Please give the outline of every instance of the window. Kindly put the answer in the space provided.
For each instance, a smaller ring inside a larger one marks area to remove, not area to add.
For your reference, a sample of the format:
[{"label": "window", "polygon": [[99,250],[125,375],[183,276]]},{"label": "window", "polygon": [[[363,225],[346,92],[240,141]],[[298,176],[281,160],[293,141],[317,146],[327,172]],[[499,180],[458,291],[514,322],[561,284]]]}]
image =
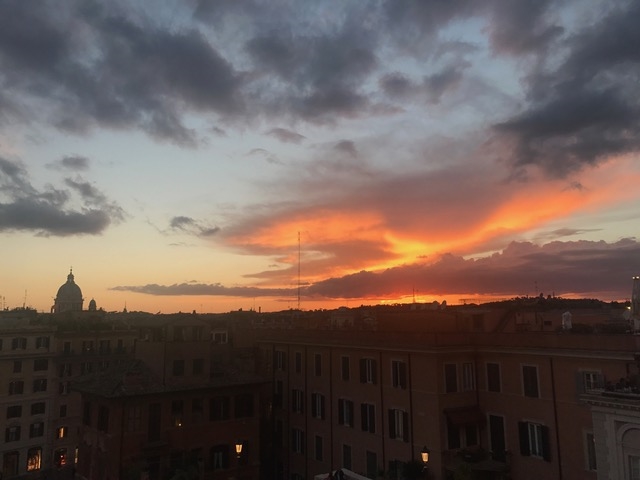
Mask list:
[{"label": "window", "polygon": [[172,368],[172,372],[174,376],[180,376],[184,375],[184,360],[173,360]]},{"label": "window", "polygon": [[347,356],[342,356],[341,359],[341,377],[343,381],[349,381],[350,379],[350,358]]},{"label": "window", "polygon": [[90,362],[82,362],[80,365],[80,374],[83,375],[88,374],[92,372],[92,363]]},{"label": "window", "polygon": [[59,408],[59,417],[61,418],[65,418],[67,415],[67,405],[61,405]]},{"label": "window", "polygon": [[173,400],[171,406],[172,422],[174,427],[181,427],[183,424],[183,415],[184,405],[182,400]]},{"label": "window", "polygon": [[353,427],[354,423],[354,405],[353,401],[345,399],[338,399],[338,408],[339,424],[348,427]]},{"label": "window", "polygon": [[67,450],[66,448],[62,448],[54,451],[54,465],[58,468],[60,468],[67,464]]},{"label": "window", "polygon": [[18,360],[13,362],[13,373],[21,373],[22,371],[22,361]]},{"label": "window", "polygon": [[100,340],[99,343],[99,351],[101,354],[105,354],[110,353],[110,340],[106,339],[108,340]]},{"label": "window", "polygon": [[461,443],[460,428],[447,421],[447,448],[451,450],[455,449],[459,449],[461,447]]},{"label": "window", "polygon": [[444,364],[445,372],[445,393],[453,393],[458,391],[457,384],[457,364]]},{"label": "window", "polygon": [[49,348],[50,341],[48,336],[42,336],[36,338],[36,348],[38,349],[42,349]]},{"label": "window", "polygon": [[526,422],[519,422],[518,425],[519,429],[520,451],[523,456],[532,456],[540,458],[550,462],[549,428],[541,424]]},{"label": "window", "polygon": [[302,371],[302,356],[301,352],[295,352],[295,373],[300,374]]},{"label": "window", "polygon": [[204,329],[203,326],[193,326],[192,329],[192,340],[195,341],[201,341],[203,338]]},{"label": "window", "polygon": [[316,393],[311,394],[311,405],[312,417],[318,419],[325,419],[325,399],[324,395]]},{"label": "window", "polygon": [[109,420],[109,409],[105,406],[100,406],[98,412],[98,416],[97,427],[98,431],[102,431],[103,432],[108,433],[109,429],[108,430]]},{"label": "window", "polygon": [[492,454],[492,458],[497,461],[506,462],[506,444],[504,423],[504,417],[496,415],[489,415],[489,432],[490,446]]},{"label": "window", "polygon": [[254,413],[254,399],[253,394],[249,393],[244,394],[239,394],[234,397],[234,410],[235,418],[242,418],[253,417]]},{"label": "window", "polygon": [[321,376],[322,374],[322,355],[318,353],[314,355],[314,370],[315,376]]},{"label": "window", "polygon": [[20,439],[21,426],[11,426],[6,428],[5,433],[5,442],[19,441]]},{"label": "window", "polygon": [[587,469],[593,471],[597,471],[595,440],[594,436],[592,432],[585,433],[585,444]]},{"label": "window", "polygon": [[25,350],[27,345],[27,339],[24,337],[17,337],[12,339],[12,350]]},{"label": "window", "polygon": [[44,414],[46,410],[46,406],[45,402],[36,402],[31,405],[31,415],[33,415]]},{"label": "window", "polygon": [[367,358],[360,360],[360,379],[361,383],[376,384],[377,380],[377,364],[375,359]]},{"label": "window", "polygon": [[70,363],[64,363],[59,366],[59,377],[70,376],[72,375],[72,364]]},{"label": "window", "polygon": [[292,389],[292,411],[295,413],[304,413],[304,394],[302,390],[296,389]]},{"label": "window", "polygon": [[343,444],[342,449],[342,465],[347,469],[351,470],[352,468],[352,449],[350,445]]},{"label": "window", "polygon": [[323,459],[323,440],[322,436],[316,435],[314,439],[314,446],[315,460],[320,461],[324,460]]},{"label": "window", "polygon": [[68,394],[70,391],[70,382],[66,381],[68,382],[60,382],[59,385],[59,394],[64,395]]},{"label": "window", "polygon": [[284,390],[283,381],[281,380],[276,380],[274,384],[274,388],[273,403],[274,407],[278,408],[282,408],[283,402],[283,388]]},{"label": "window", "polygon": [[366,451],[366,476],[370,478],[377,478],[379,471],[377,460],[377,454],[374,452]]},{"label": "window", "polygon": [[216,332],[211,332],[211,336],[213,344],[226,344],[228,343],[227,332],[225,331],[220,331]]},{"label": "window", "polygon": [[462,368],[462,387],[463,391],[473,391],[475,388],[475,378],[474,363],[463,363]]},{"label": "window", "polygon": [[204,404],[202,398],[193,398],[192,401],[192,410],[191,408],[192,416],[192,422],[195,423],[202,421],[204,416]]},{"label": "window", "polygon": [[229,468],[229,445],[217,445],[211,448],[211,466],[214,470],[227,469]]},{"label": "window", "polygon": [[68,427],[66,426],[61,426],[57,428],[56,433],[56,438],[58,439],[62,439],[68,436]]},{"label": "window", "polygon": [[408,442],[408,413],[402,410],[396,409],[389,409],[389,438],[396,439]]},{"label": "window", "polygon": [[90,402],[86,401],[85,401],[83,405],[83,424],[89,426],[91,425],[92,413],[92,406]]},{"label": "window", "polygon": [[6,418],[8,419],[21,417],[22,413],[22,406],[16,405],[15,406],[11,406],[7,407],[7,411]]},{"label": "window", "polygon": [[94,348],[94,342],[91,340],[87,341],[82,341],[82,351],[87,353],[89,352],[93,352]]},{"label": "window", "polygon": [[464,426],[464,439],[466,447],[478,445],[478,429],[476,424],[469,424]]},{"label": "window", "polygon": [[125,430],[128,432],[136,432],[141,430],[142,422],[141,424],[142,410],[140,406],[131,406],[127,408],[127,414],[125,426]]},{"label": "window", "polygon": [[40,470],[41,466],[42,454],[42,449],[39,447],[29,448],[27,455],[27,471],[35,471]]},{"label": "window", "polygon": [[186,339],[186,327],[180,326],[174,326],[173,329],[173,341],[176,342],[184,342]]},{"label": "window", "polygon": [[9,395],[23,394],[24,390],[24,382],[20,380],[15,380],[17,381],[11,381],[9,384]]},{"label": "window", "polygon": [[589,392],[593,390],[603,389],[603,378],[601,374],[597,372],[582,372],[583,392]]},{"label": "window", "polygon": [[305,452],[304,437],[304,432],[297,428],[292,428],[291,433],[291,448],[294,453],[302,454]]},{"label": "window", "polygon": [[47,379],[35,379],[33,382],[33,392],[46,392],[47,388]]},{"label": "window", "polygon": [[487,391],[499,393],[501,392],[501,384],[500,365],[497,363],[486,363],[487,383]]},{"label": "window", "polygon": [[48,370],[48,359],[38,359],[34,360],[34,368],[33,366],[34,371],[44,371]]},{"label": "window", "polygon": [[285,371],[286,367],[286,352],[278,350],[275,353],[275,364],[276,370],[281,371]]},{"label": "window", "polygon": [[405,362],[401,361],[392,361],[392,386],[396,388],[407,389],[407,367]]},{"label": "window", "polygon": [[3,458],[3,469],[4,475],[12,476],[16,476],[18,474],[19,460],[19,452],[15,451],[4,453]]},{"label": "window", "polygon": [[640,480],[640,456],[636,455],[628,455],[629,463],[629,476],[630,480]]},{"label": "window", "polygon": [[211,421],[221,421],[229,419],[229,406],[230,402],[229,397],[225,396],[219,396],[211,398],[210,403],[210,410],[209,415]]},{"label": "window", "polygon": [[198,359],[193,359],[192,370],[193,374],[196,375],[200,375],[204,373],[204,360],[201,358],[196,358]]},{"label": "window", "polygon": [[375,405],[363,403],[361,406],[361,424],[362,430],[371,433],[375,433]]},{"label": "window", "polygon": [[523,365],[522,367],[523,389],[524,395],[528,397],[537,398],[539,397],[538,381],[538,377],[537,366]]},{"label": "window", "polygon": [[118,339],[117,342],[117,352],[119,353],[124,352],[124,343],[123,339]]}]

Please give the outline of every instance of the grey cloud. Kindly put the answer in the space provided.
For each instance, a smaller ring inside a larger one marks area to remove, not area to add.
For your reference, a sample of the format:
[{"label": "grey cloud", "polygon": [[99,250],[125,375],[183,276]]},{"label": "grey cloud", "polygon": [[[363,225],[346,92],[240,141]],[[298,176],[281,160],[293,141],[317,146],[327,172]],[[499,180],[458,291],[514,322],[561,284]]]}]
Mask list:
[{"label": "grey cloud", "polygon": [[63,167],[72,170],[87,170],[89,167],[89,159],[85,157],[79,156],[66,156],[61,159],[59,163]]},{"label": "grey cloud", "polygon": [[215,235],[220,231],[220,227],[209,227],[190,217],[184,216],[175,216],[170,220],[169,229],[173,231],[178,231],[197,236],[206,237]]},{"label": "grey cloud", "polygon": [[446,92],[455,88],[461,81],[463,74],[463,69],[471,65],[467,62],[462,61],[455,65],[450,65],[439,71],[423,78],[421,83],[415,82],[400,72],[396,72],[384,75],[379,81],[381,87],[385,94],[392,98],[401,98],[412,100],[416,97],[424,97],[428,103],[437,104]]},{"label": "grey cloud", "polygon": [[516,166],[539,165],[549,174],[563,176],[586,166],[599,163],[612,155],[636,152],[640,149],[640,101],[637,95],[637,78],[640,73],[640,53],[630,45],[640,44],[640,31],[637,27],[637,20],[640,16],[640,3],[627,1],[600,18],[596,24],[584,26],[582,31],[566,39],[564,45],[567,50],[566,60],[552,71],[536,72],[528,77],[530,103],[523,112],[495,126],[495,131],[513,145],[511,159]]},{"label": "grey cloud", "polygon": [[[123,220],[125,212],[114,202],[110,203],[106,197],[96,188],[84,181],[67,179],[64,184],[72,190],[64,190],[49,186],[41,192],[32,186],[28,177],[28,172],[19,164],[0,158],[0,200],[0,231],[31,231],[40,236],[62,236],[100,233],[113,223]],[[79,194],[81,202],[79,206],[73,207],[69,205],[73,190]]]},{"label": "grey cloud", "polygon": [[353,141],[347,140],[342,140],[334,146],[335,150],[345,153],[353,157],[358,157],[358,151]]},{"label": "grey cloud", "polygon": [[260,288],[261,287],[226,287],[220,284],[182,283],[180,284],[166,285],[150,284],[139,286],[115,286],[110,288],[110,290],[119,291],[125,291],[150,295],[161,296],[183,296],[187,295],[202,296],[219,296],[250,297],[265,296],[291,296],[298,290],[292,289]]},{"label": "grey cloud", "polygon": [[278,139],[283,142],[287,143],[291,143],[298,144],[304,141],[306,138],[305,136],[290,130],[282,128],[273,128],[266,133]]},{"label": "grey cloud", "polygon": [[[631,287],[631,278],[638,273],[640,266],[629,261],[640,256],[640,244],[630,238],[615,243],[597,242],[552,242],[543,246],[538,246],[524,242],[510,244],[503,252],[482,258],[469,260],[449,254],[442,257],[432,264],[417,264],[400,266],[379,272],[363,271],[337,278],[331,278],[301,288],[301,294],[306,298],[346,299],[351,298],[396,298],[400,295],[406,295],[415,289],[422,295],[493,295],[510,297],[540,293],[534,291],[534,284],[555,295],[572,294],[590,296],[599,292],[620,299],[627,297]],[[117,286],[110,289],[160,296],[173,295],[200,295],[250,297],[289,296],[297,293],[297,289],[289,288],[245,287],[226,287],[220,284],[181,283],[166,286],[154,284],[138,286]]]}]

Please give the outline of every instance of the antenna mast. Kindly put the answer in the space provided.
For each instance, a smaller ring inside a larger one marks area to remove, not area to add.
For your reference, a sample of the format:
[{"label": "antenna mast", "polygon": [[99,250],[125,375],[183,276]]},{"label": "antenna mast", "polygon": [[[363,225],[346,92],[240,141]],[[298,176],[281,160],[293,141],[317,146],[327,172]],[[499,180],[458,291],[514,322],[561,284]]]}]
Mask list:
[{"label": "antenna mast", "polygon": [[300,309],[300,268],[301,250],[300,237],[300,233],[298,230],[298,273],[297,294],[297,306],[298,312]]}]

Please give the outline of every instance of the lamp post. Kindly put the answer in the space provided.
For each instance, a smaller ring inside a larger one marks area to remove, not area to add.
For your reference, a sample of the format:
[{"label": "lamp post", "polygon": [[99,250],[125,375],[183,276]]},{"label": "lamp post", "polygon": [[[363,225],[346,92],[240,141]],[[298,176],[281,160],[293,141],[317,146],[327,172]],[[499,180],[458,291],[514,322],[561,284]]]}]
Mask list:
[{"label": "lamp post", "polygon": [[421,455],[421,459],[423,463],[423,472],[427,472],[428,470],[428,465],[430,453],[430,450],[425,446],[424,446],[420,453]]},{"label": "lamp post", "polygon": [[240,475],[240,461],[242,453],[243,447],[243,442],[242,440],[238,440],[235,444],[236,458],[237,472],[238,472],[237,476],[239,479]]}]

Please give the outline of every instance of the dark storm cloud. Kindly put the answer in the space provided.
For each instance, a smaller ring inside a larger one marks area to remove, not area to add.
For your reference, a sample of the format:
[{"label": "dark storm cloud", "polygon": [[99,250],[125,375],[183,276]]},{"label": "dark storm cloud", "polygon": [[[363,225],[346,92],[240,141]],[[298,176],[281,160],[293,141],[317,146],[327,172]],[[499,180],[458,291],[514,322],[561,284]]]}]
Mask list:
[{"label": "dark storm cloud", "polygon": [[276,138],[285,143],[301,144],[306,138],[305,136],[290,130],[283,128],[273,128],[267,132],[267,134]]},{"label": "dark storm cloud", "polygon": [[[116,203],[108,201],[105,195],[92,185],[80,179],[64,181],[69,190],[57,189],[51,185],[40,191],[31,184],[27,171],[19,164],[0,157],[0,231],[29,231],[42,236],[63,236],[101,233],[113,223],[123,220],[124,212]],[[73,197],[73,191],[80,195],[80,204],[74,207],[69,204]]]},{"label": "dark storm cloud", "polygon": [[446,92],[455,88],[462,81],[464,67],[465,68],[471,65],[467,62],[459,62],[461,64],[449,66],[436,73],[424,77],[421,83],[415,82],[399,72],[396,72],[384,75],[379,82],[380,86],[386,95],[392,98],[408,98],[413,101],[415,97],[423,97],[428,103],[437,104]]},{"label": "dark storm cloud", "polygon": [[231,116],[241,109],[237,89],[241,81],[231,66],[201,34],[194,30],[168,31],[135,22],[113,4],[105,8],[95,3],[66,3],[68,11],[58,12],[59,5],[42,3],[35,8],[22,2],[3,2],[0,6],[0,79],[7,90],[39,99],[47,106],[46,113],[59,128],[74,132],[84,132],[96,125],[114,128],[137,127],[158,138],[167,139],[182,145],[195,145],[198,141],[193,132],[182,123],[185,109]]},{"label": "dark storm cloud", "polygon": [[637,94],[640,71],[640,52],[632,46],[640,44],[640,31],[637,27],[637,20],[640,16],[640,5],[637,1],[617,4],[609,14],[602,16],[596,24],[584,26],[583,30],[567,38],[563,44],[567,51],[566,60],[553,70],[532,73],[528,78],[530,102],[525,111],[495,126],[496,131],[514,144],[511,158],[516,166],[538,165],[553,175],[566,175],[583,167],[605,161],[609,156],[640,151],[640,99]]},{"label": "dark storm cloud", "polygon": [[515,2],[508,0],[494,0],[491,7],[492,11],[490,27],[490,38],[492,46],[495,51],[516,55],[532,53],[539,54],[545,51],[549,45],[561,35],[564,31],[563,27],[557,25],[553,9],[559,3],[552,0],[528,0]]}]

